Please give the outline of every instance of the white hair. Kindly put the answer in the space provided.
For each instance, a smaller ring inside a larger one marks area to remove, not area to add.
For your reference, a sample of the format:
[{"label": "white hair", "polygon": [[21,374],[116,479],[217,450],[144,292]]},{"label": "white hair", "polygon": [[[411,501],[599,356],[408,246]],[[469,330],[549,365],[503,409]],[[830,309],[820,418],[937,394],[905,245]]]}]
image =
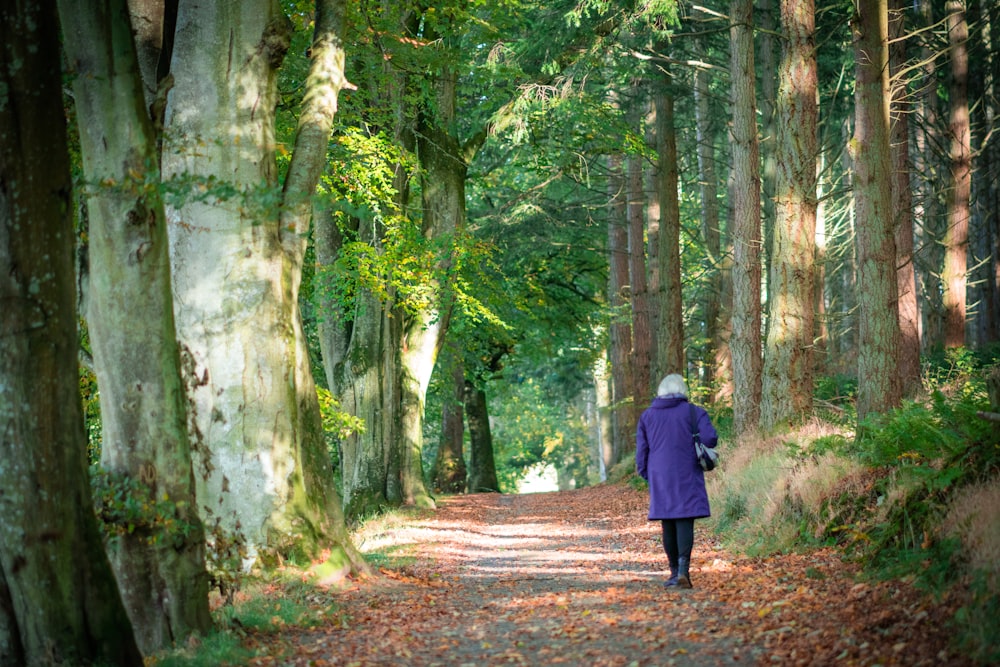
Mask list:
[{"label": "white hair", "polygon": [[663,378],[659,384],[657,392],[657,396],[664,396],[672,394],[678,394],[687,397],[688,391],[686,384],[682,376],[678,374],[670,374]]}]

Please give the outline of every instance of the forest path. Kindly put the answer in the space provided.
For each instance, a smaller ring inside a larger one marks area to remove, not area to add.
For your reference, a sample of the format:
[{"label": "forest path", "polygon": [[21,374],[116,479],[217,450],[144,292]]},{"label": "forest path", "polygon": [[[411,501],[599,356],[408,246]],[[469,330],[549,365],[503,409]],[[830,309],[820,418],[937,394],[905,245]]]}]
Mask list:
[{"label": "forest path", "polygon": [[336,595],[338,623],[282,637],[282,644],[295,646],[273,665],[400,665],[456,667],[478,665],[798,665],[921,665],[964,664],[946,650],[947,632],[930,602],[904,584],[857,583],[852,570],[831,550],[767,559],[743,559],[724,552],[698,524],[692,563],[693,590],[664,589],[666,559],[660,545],[659,523],[646,521],[646,495],[621,486],[606,485],[574,491],[513,496],[489,494],[445,498],[436,511],[372,537],[414,557],[409,566],[381,570],[380,576]]}]

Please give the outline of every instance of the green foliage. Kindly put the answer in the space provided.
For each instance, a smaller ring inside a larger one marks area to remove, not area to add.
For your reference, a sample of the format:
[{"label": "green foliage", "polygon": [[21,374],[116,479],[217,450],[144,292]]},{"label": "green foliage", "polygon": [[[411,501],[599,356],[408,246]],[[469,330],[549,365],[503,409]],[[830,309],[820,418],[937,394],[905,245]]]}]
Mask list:
[{"label": "green foliage", "polygon": [[91,488],[95,512],[106,537],[113,541],[125,535],[139,535],[150,544],[169,543],[190,533],[195,528],[183,519],[183,501],[175,502],[165,493],[157,495],[151,487],[142,481],[133,477],[108,471],[96,464],[90,467]]},{"label": "green foliage", "polygon": [[327,389],[318,387],[317,391],[324,431],[336,442],[342,441],[354,434],[365,433],[365,424],[363,419],[352,415],[340,409],[340,404]]},{"label": "green foliage", "polygon": [[830,502],[831,516],[836,518],[826,527],[827,535],[837,536],[852,552],[889,577],[916,573],[918,582],[935,589],[947,584],[958,559],[958,542],[937,535],[936,526],[940,524],[948,503],[960,487],[985,479],[1000,469],[1000,435],[989,423],[974,416],[988,405],[981,373],[959,352],[940,376],[952,388],[950,396],[934,390],[928,403],[911,401],[890,414],[874,417],[864,423],[855,440],[831,439],[814,443],[814,451],[831,450],[859,461],[878,473],[870,492],[866,495],[848,494]]},{"label": "green foliage", "polygon": [[498,384],[490,402],[498,475],[502,491],[513,491],[532,466],[541,463],[549,463],[569,473],[578,483],[592,481],[593,473],[589,450],[589,436],[585,417],[576,406],[552,394],[544,382],[525,376],[520,382],[502,385]]}]

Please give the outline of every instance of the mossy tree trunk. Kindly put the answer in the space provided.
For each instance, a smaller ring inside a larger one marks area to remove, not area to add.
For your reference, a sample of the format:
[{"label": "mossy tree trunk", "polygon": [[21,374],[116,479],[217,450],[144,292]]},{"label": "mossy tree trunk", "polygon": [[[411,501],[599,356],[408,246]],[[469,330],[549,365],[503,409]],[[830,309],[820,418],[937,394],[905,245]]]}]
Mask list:
[{"label": "mossy tree trunk", "polygon": [[234,4],[181,5],[178,15],[171,91],[165,117],[164,177],[185,190],[168,209],[175,305],[179,335],[191,358],[192,428],[201,439],[194,464],[200,507],[207,519],[238,545],[245,545],[244,563],[291,553],[313,556],[328,547],[361,570],[365,567],[348,540],[325,440],[297,302],[314,189],[326,159],[326,149],[339,91],[346,85],[339,23],[344,9],[340,2],[318,1],[310,68],[292,158],[283,189],[279,195],[275,154],[276,71],[289,44],[290,25],[277,0],[255,0]]},{"label": "mossy tree trunk", "polygon": [[160,191],[156,140],[146,108],[125,0],[86,1],[60,0],[67,56],[71,71],[85,177],[93,185],[86,200],[89,224],[89,295],[86,315],[100,394],[102,431],[101,464],[114,484],[138,483],[136,502],[147,502],[151,508],[134,530],[120,532],[109,544],[109,555],[142,652],[149,653],[210,630],[204,527],[198,515],[187,426],[187,402],[180,372],[180,358],[173,317],[166,224]]},{"label": "mossy tree trunk", "polygon": [[56,4],[52,1],[9,4],[0,9],[0,267],[0,303],[4,304],[0,328],[0,542],[0,665],[104,664],[140,667],[143,661],[105,552],[93,509],[87,471],[87,448],[78,383],[78,346],[72,192],[62,91],[62,68]]}]

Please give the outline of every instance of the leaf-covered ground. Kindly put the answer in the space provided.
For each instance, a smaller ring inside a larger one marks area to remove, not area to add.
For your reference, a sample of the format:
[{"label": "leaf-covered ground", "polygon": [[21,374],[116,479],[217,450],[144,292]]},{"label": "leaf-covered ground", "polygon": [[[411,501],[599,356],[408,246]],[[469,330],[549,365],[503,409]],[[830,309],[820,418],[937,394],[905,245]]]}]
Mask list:
[{"label": "leaf-covered ground", "polygon": [[622,486],[605,485],[576,491],[516,496],[487,494],[444,499],[438,510],[382,536],[415,557],[404,568],[382,569],[379,576],[332,595],[339,608],[332,623],[310,630],[247,638],[268,650],[254,665],[431,665],[452,666],[477,665],[966,665],[948,646],[948,601],[935,602],[904,583],[862,583],[833,550],[761,559],[740,558],[724,551],[698,523],[692,567],[693,590],[664,590],[665,564],[658,523],[646,521],[646,495]]}]

